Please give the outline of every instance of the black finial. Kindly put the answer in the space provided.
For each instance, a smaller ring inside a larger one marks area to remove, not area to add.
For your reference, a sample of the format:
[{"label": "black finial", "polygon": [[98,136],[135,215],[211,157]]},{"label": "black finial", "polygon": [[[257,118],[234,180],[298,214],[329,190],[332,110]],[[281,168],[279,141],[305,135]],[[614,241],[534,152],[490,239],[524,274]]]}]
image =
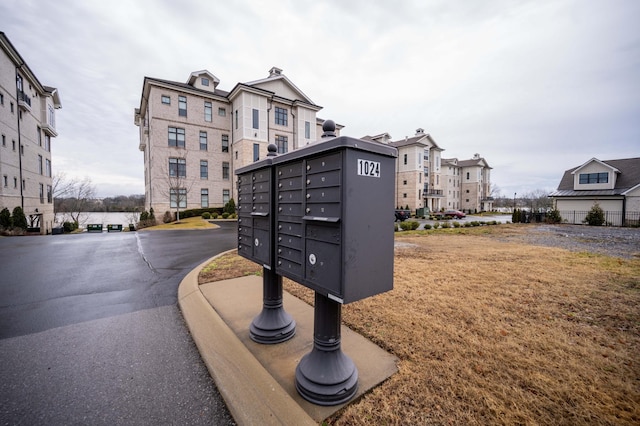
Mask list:
[{"label": "black finial", "polygon": [[278,151],[277,145],[276,145],[272,143],[268,145],[267,149],[268,151],[267,156],[269,157],[273,156],[277,156],[277,149]]},{"label": "black finial", "polygon": [[332,137],[336,136],[335,132],[336,128],[336,125],[334,121],[329,119],[324,122],[322,127],[323,131],[322,138]]}]

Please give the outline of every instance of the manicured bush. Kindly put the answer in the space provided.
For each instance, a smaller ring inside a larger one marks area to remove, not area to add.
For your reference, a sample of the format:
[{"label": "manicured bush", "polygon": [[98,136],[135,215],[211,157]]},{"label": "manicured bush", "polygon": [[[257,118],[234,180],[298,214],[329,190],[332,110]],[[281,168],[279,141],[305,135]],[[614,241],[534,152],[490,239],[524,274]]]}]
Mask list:
[{"label": "manicured bush", "polygon": [[454,228],[460,228],[461,226],[462,225],[458,222],[456,221],[455,220],[452,224]]},{"label": "manicured bush", "polygon": [[217,219],[219,215],[217,214],[219,213],[213,212],[212,214],[212,218],[215,219]]},{"label": "manicured bush", "polygon": [[400,226],[402,230],[416,230],[419,226],[420,225],[419,222],[415,221],[405,221],[400,223]]},{"label": "manicured bush", "polygon": [[433,225],[434,230],[435,229],[438,229],[440,227],[440,223],[439,222],[435,222]]},{"label": "manicured bush", "polygon": [[9,229],[12,225],[11,218],[11,214],[8,208],[4,207],[0,213],[0,228],[7,229]]},{"label": "manicured bush", "polygon": [[163,216],[163,223],[169,223],[173,221],[173,216],[171,212],[167,211],[166,210]]},{"label": "manicured bush", "polygon": [[451,228],[451,224],[448,222],[444,222],[443,224],[442,222],[442,226],[443,230],[445,228]]},{"label": "manicured bush", "polygon": [[71,222],[67,221],[63,223],[63,232],[68,233],[72,232],[78,229],[78,225],[79,226],[77,222]]},{"label": "manicured bush", "polygon": [[228,212],[224,212],[223,214],[222,212],[222,219],[227,219],[229,217],[229,213]]},{"label": "manicured bush", "polygon": [[138,219],[142,222],[148,220],[149,216],[149,213],[147,211],[143,211],[140,215],[140,219]]},{"label": "manicured bush", "polygon": [[202,214],[202,218],[206,220],[210,219],[211,218],[211,214],[209,212],[205,212]]},{"label": "manicured bush", "polygon": [[[605,217],[604,212],[597,202],[595,203],[591,209],[587,214],[585,218],[584,222],[591,226],[602,226],[605,222]],[[14,225],[15,227],[15,222]]]},{"label": "manicured bush", "polygon": [[472,227],[472,226],[471,222],[465,222],[464,225],[464,227]]},{"label": "manicured bush", "polygon": [[429,224],[425,224],[424,227],[425,230],[429,230],[433,227]]},{"label": "manicured bush", "polygon": [[21,229],[26,230],[28,226],[25,214],[20,206],[16,206],[13,210],[11,218],[12,223],[12,227]]}]

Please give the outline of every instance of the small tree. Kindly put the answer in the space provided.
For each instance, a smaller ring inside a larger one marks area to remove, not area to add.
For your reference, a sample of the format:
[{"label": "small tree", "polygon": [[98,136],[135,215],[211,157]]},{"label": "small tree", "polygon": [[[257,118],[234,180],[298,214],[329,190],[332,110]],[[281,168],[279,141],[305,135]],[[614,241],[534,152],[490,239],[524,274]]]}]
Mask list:
[{"label": "small tree", "polygon": [[14,228],[19,228],[25,230],[27,229],[27,220],[25,215],[21,207],[19,206],[18,206],[13,209],[12,216],[12,223]]},{"label": "small tree", "polygon": [[604,212],[597,202],[596,202],[586,216],[584,222],[591,226],[602,226],[605,222],[605,216]]},{"label": "small tree", "polygon": [[230,214],[234,214],[236,210],[236,208],[235,203],[233,198],[231,198],[225,205],[222,211]]},{"label": "small tree", "polygon": [[0,228],[7,229],[11,228],[12,223],[11,222],[11,214],[8,208],[4,207],[0,213]]},{"label": "small tree", "polygon": [[548,213],[546,219],[547,223],[560,223],[562,220],[559,210],[558,210],[554,208]]}]

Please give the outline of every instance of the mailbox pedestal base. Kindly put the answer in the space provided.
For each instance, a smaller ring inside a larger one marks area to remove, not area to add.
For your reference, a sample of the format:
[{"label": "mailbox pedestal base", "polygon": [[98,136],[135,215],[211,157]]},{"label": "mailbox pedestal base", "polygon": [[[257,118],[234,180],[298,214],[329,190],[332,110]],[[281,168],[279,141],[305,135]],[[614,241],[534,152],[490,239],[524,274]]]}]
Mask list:
[{"label": "mailbox pedestal base", "polygon": [[317,405],[330,406],[344,403],[351,399],[356,393],[358,384],[358,371],[352,360],[342,352],[340,327],[342,305],[316,292],[315,297],[314,320],[314,346],[311,352],[303,357],[296,368],[295,377],[296,387],[300,395],[305,399]]},{"label": "mailbox pedestal base", "polygon": [[263,267],[263,308],[261,312],[252,322],[250,326],[250,338],[257,343],[266,344],[275,344],[283,342],[293,337],[295,333],[296,324],[292,317],[283,309],[283,300],[282,277],[276,274],[271,270]]}]

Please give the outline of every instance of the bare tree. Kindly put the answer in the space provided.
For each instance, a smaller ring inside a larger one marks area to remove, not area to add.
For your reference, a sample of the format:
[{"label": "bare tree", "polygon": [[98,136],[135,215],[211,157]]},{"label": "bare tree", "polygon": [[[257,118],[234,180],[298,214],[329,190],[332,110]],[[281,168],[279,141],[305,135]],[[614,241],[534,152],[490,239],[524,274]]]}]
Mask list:
[{"label": "bare tree", "polygon": [[95,186],[89,177],[84,177],[83,179],[75,178],[68,178],[64,172],[59,172],[53,178],[53,184],[54,204],[57,212],[68,214],[73,222],[80,224],[82,214],[87,211],[88,206],[92,203],[95,197]]},{"label": "bare tree", "polygon": [[164,175],[166,185],[163,193],[170,199],[170,208],[175,207],[176,215],[176,221],[179,222],[180,218],[180,209],[187,207],[187,197],[195,182],[193,177],[187,178],[187,152],[185,151],[183,157],[170,157],[166,165],[166,171]]}]

